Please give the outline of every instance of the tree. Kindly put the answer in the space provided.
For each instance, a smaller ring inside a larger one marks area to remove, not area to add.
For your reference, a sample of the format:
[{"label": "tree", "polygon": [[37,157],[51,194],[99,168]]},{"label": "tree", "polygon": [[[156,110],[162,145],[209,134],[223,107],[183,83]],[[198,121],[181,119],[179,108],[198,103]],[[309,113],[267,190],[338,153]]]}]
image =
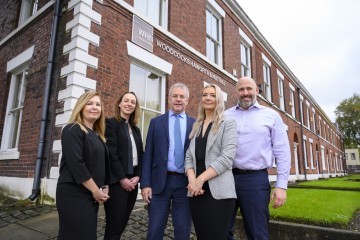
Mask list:
[{"label": "tree", "polygon": [[335,110],[336,117],[336,121],[338,124],[340,130],[345,138],[344,143],[345,143],[345,147],[350,148],[357,148],[360,144],[360,97],[356,92],[353,96],[347,99],[343,100]]}]

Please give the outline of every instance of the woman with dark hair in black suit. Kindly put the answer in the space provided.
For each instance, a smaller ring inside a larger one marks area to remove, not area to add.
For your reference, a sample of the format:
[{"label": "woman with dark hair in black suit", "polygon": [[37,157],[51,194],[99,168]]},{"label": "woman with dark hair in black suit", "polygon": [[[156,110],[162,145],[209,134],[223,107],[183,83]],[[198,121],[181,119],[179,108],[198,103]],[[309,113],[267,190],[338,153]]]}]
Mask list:
[{"label": "woman with dark hair in black suit", "polygon": [[105,203],[106,221],[106,225],[104,239],[109,240],[120,239],[129,219],[137,198],[138,188],[141,172],[141,166],[143,155],[143,146],[140,129],[136,125],[138,121],[140,110],[139,104],[136,95],[132,92],[125,92],[117,101],[114,110],[114,118],[106,119],[106,127],[105,134],[110,156],[110,165],[112,176],[110,188],[111,198]]},{"label": "woman with dark hair in black suit", "polygon": [[99,204],[105,202],[109,198],[108,193],[108,185],[110,181],[110,173],[107,149],[105,143],[105,119],[101,100],[99,94],[93,91],[89,91],[80,96],[75,106],[69,121],[62,131],[61,139],[62,149],[62,156],[60,166],[60,174],[57,185],[56,194],[56,202],[59,219],[59,229],[58,240],[77,240],[81,239],[92,240],[97,240],[97,220]]}]

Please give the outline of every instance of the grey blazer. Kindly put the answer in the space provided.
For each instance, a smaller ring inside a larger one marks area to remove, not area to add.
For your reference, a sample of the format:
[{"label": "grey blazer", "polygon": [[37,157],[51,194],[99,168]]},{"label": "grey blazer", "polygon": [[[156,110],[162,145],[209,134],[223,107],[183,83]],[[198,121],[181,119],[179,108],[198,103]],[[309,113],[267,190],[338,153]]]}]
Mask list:
[{"label": "grey blazer", "polygon": [[[206,147],[206,156],[205,161],[206,169],[210,166],[217,172],[217,176],[208,181],[210,190],[212,195],[215,199],[237,198],[236,197],[234,178],[232,171],[232,167],[236,152],[237,146],[237,132],[236,121],[233,119],[225,119],[221,124],[217,133],[209,132]],[[185,163],[185,174],[188,169],[192,168],[196,171],[195,144],[195,136],[191,141],[188,149],[186,153]]]}]

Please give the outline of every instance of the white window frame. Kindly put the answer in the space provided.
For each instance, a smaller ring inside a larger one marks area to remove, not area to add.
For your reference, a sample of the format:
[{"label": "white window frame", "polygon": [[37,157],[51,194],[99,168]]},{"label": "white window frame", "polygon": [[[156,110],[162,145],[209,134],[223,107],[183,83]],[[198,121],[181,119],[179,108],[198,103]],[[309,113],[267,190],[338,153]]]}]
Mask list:
[{"label": "white window frame", "polygon": [[[241,72],[241,77],[242,77],[246,76],[251,77],[251,50],[253,46],[253,43],[249,37],[239,28],[240,40],[241,40],[240,45],[240,52]],[[242,57],[245,56],[245,59]]]},{"label": "white window frame", "polygon": [[322,119],[320,115],[319,117],[319,127],[318,125],[319,131],[319,136],[322,136],[322,128],[321,121]]},{"label": "white window frame", "polygon": [[290,100],[289,104],[291,108],[291,116],[295,119],[296,119],[295,98],[295,89],[293,85],[289,83],[290,91]]},{"label": "white window frame", "polygon": [[285,104],[284,87],[284,77],[282,73],[278,70],[277,69],[278,81],[278,85],[279,101],[279,106],[281,110],[285,111]]},{"label": "white window frame", "polygon": [[304,153],[304,157],[305,169],[309,169],[307,161],[307,151],[306,146],[307,146],[306,142],[307,140],[306,136],[303,136],[303,141]]},{"label": "white window frame", "polygon": [[[147,51],[140,47],[134,44],[127,40],[127,46],[128,54],[131,58],[131,63],[137,65],[137,66],[154,73],[160,77],[161,77],[161,92],[163,93],[161,97],[161,101],[160,112],[161,114],[165,112],[166,94],[166,88],[165,90],[166,83],[166,79],[165,74],[171,74],[173,65],[170,63]],[[145,136],[143,131],[145,126],[141,126],[142,136]],[[149,109],[144,109],[147,110],[153,110]],[[145,108],[140,108],[143,109]]]},{"label": "white window frame", "polygon": [[[26,89],[26,85],[27,67],[12,74],[10,87],[9,91],[9,95],[7,100],[7,104],[3,134],[0,153],[3,155],[7,155],[7,157],[13,156],[17,159],[19,158],[17,153],[19,153],[18,149],[22,118],[25,96]],[[18,101],[23,104],[16,106],[14,106],[14,102],[16,101],[15,97],[19,97]],[[17,121],[15,124],[14,113],[20,114]],[[21,84],[17,83],[19,74],[21,77]],[[15,143],[14,147],[8,145],[12,145],[13,140]],[[16,137],[14,135],[16,130]]]},{"label": "white window frame", "polygon": [[322,144],[321,146],[321,152],[322,162],[322,166],[323,170],[327,170],[326,165],[325,152],[325,148]]},{"label": "white window frame", "polygon": [[272,101],[271,90],[272,89],[271,82],[271,62],[262,52],[263,66],[263,71],[264,89],[264,97],[270,102]]},{"label": "white window frame", "polygon": [[315,108],[312,108],[312,118],[313,126],[313,130],[316,134],[316,128],[315,113],[316,113]]},{"label": "white window frame", "polygon": [[310,130],[310,114],[309,107],[310,109],[310,104],[306,99],[306,108],[307,122],[307,126]]},{"label": "white window frame", "polygon": [[[14,95],[14,90],[16,77],[19,73],[24,72],[27,68],[27,66],[32,58],[34,51],[34,46],[32,46],[9,61],[7,62],[6,71],[7,73],[11,73],[12,75],[10,86],[5,118],[2,137],[1,141],[0,152],[0,160],[13,159],[19,159],[20,153],[18,147],[10,149],[8,147],[11,128],[10,123],[11,125],[11,120],[9,114],[10,110],[12,107]],[[17,139],[19,139],[21,126],[21,116],[19,120],[18,130],[18,134]],[[25,98],[25,91],[24,96]]]},{"label": "white window frame", "polygon": [[310,159],[310,163],[311,169],[315,169],[314,165],[314,161],[313,148],[313,139],[309,138],[309,143]]},{"label": "white window frame", "polygon": [[206,55],[209,60],[214,63],[220,66],[221,68],[223,65],[223,60],[222,51],[223,53],[222,47],[223,43],[222,36],[222,20],[225,16],[225,11],[214,1],[216,0],[208,0],[206,6],[206,11],[209,11],[217,20],[218,18],[218,39],[215,39],[206,32],[206,42],[209,38],[209,40],[216,44],[217,48],[215,53],[217,57],[217,59],[211,60],[211,57],[207,55],[208,50],[206,50]]},{"label": "white window frame", "polygon": [[38,0],[22,0],[21,3],[21,7],[20,11],[19,20],[18,24],[19,26],[26,22],[27,18],[28,19],[36,13],[38,9]]},{"label": "white window frame", "polygon": [[304,100],[302,95],[300,93],[299,97],[300,95],[300,120],[303,125],[304,123],[304,119],[303,104]]},{"label": "white window frame", "polygon": [[[165,29],[168,29],[168,0],[159,0],[160,4],[159,8],[160,16],[159,22],[156,22],[151,18],[148,7],[145,13],[139,11],[141,10],[137,9],[137,0],[134,0],[134,9],[138,12],[140,12],[140,15],[145,16],[152,24],[161,26],[162,27]],[[151,0],[147,0],[147,5],[152,4],[148,2]],[[142,2],[141,4],[143,4]]]}]

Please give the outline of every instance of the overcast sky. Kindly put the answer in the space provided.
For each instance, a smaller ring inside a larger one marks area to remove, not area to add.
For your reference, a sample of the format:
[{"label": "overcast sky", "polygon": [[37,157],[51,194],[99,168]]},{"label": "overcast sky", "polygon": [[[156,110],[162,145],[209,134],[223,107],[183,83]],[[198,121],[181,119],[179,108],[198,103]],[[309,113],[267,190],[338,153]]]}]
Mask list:
[{"label": "overcast sky", "polygon": [[300,0],[296,1],[290,0],[238,0],[239,4],[274,49],[329,117],[331,121],[335,122],[335,115],[334,111],[341,101],[350,97],[355,93],[360,94],[360,0]]}]

